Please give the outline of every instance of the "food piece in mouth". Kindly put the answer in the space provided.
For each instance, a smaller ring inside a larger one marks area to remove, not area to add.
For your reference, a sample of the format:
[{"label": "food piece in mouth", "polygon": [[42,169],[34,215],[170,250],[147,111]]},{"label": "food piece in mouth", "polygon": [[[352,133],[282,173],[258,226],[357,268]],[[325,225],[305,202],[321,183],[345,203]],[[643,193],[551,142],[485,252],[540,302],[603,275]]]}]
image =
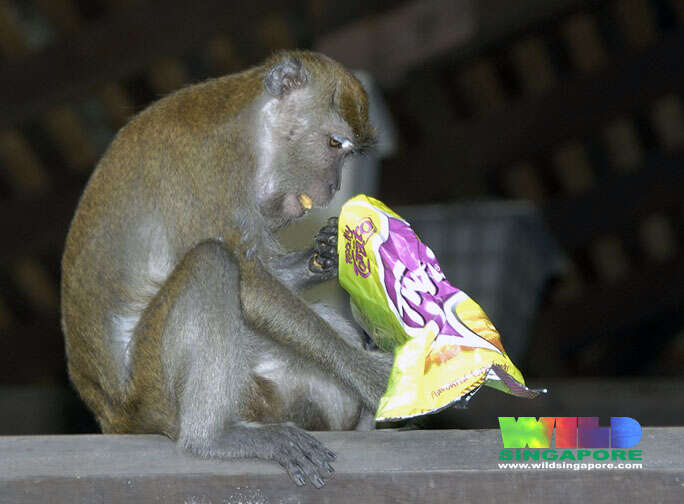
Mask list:
[{"label": "food piece in mouth", "polygon": [[311,198],[306,194],[303,193],[299,195],[299,200],[302,207],[308,210],[312,209],[313,203],[313,202]]}]

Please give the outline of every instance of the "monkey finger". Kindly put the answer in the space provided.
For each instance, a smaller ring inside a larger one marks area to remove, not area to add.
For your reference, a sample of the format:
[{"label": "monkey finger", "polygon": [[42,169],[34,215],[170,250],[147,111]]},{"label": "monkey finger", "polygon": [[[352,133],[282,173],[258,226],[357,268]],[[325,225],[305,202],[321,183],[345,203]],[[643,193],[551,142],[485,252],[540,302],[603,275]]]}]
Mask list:
[{"label": "monkey finger", "polygon": [[322,263],[321,259],[330,259],[336,261],[338,257],[337,250],[331,247],[327,247],[327,248],[319,250],[315,250],[320,259],[317,259],[317,262]]},{"label": "monkey finger", "polygon": [[331,248],[331,247],[328,242],[328,238],[320,235],[315,238],[314,243],[314,248],[317,250],[326,250]]},{"label": "monkey finger", "polygon": [[323,266],[319,261],[321,257],[317,254],[315,254],[310,258],[308,267],[310,271],[314,273],[321,273],[324,271]]},{"label": "monkey finger", "polygon": [[322,228],[321,229],[319,233],[321,234],[332,235],[337,235],[338,231],[338,229],[335,225],[335,227],[327,225]]},{"label": "monkey finger", "polygon": [[330,272],[337,269],[337,265],[338,261],[336,256],[332,258],[320,255],[317,262],[321,265],[321,272]]},{"label": "monkey finger", "polygon": [[337,243],[337,234],[333,234],[333,235],[328,236],[326,240],[327,244],[332,247],[336,247]]}]

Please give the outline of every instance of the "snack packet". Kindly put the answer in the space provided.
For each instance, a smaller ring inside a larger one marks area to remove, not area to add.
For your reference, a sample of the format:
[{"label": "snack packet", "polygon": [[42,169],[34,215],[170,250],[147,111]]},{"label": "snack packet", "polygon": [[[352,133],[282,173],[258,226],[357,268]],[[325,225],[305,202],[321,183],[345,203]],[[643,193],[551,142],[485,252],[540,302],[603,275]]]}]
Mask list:
[{"label": "snack packet", "polygon": [[483,384],[520,397],[532,398],[545,391],[526,388],[522,375],[504,351],[499,334],[480,306],[462,291],[452,286],[446,279],[432,251],[420,241],[406,221],[378,200],[359,194],[345,203],[339,217],[338,246],[340,284],[349,293],[352,312],[357,321],[383,351],[394,351],[395,358],[385,394],[380,401],[376,416],[377,421],[400,420],[436,412],[450,405],[464,406]]}]

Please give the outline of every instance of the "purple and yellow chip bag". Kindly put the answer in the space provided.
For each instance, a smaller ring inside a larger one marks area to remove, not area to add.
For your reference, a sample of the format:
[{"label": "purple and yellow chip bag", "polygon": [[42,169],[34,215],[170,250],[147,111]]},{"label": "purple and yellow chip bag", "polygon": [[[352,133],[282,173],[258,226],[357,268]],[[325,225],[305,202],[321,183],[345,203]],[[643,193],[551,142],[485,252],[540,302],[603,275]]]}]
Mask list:
[{"label": "purple and yellow chip bag", "polygon": [[431,413],[457,403],[464,405],[481,386],[486,385],[520,397],[534,398],[542,391],[526,388],[522,375],[504,351],[499,334],[480,306],[462,291],[452,286],[446,279],[433,252],[418,239],[407,222],[381,202],[364,195],[358,195],[345,203],[339,217],[338,247],[340,284],[349,293],[353,316],[383,351],[394,351],[395,358],[385,394],[380,401],[376,416],[377,421],[404,419]]}]

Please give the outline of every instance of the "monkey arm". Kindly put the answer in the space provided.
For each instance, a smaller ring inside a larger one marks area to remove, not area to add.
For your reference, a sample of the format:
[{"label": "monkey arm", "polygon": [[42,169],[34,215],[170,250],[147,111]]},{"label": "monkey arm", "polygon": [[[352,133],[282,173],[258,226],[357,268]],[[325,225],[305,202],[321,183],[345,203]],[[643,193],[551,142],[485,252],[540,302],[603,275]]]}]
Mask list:
[{"label": "monkey arm", "polygon": [[337,267],[331,269],[334,271],[313,271],[310,267],[310,262],[316,252],[314,248],[311,248],[303,250],[290,252],[272,258],[268,263],[269,270],[275,275],[277,279],[285,285],[288,289],[296,291],[310,287],[320,282],[334,278],[337,274]]},{"label": "monkey arm", "polygon": [[335,217],[331,217],[326,224],[315,236],[313,248],[283,254],[271,259],[268,263],[269,268],[282,283],[286,285],[289,289],[297,291],[311,286],[319,282],[336,278],[338,273],[337,264],[338,260],[337,249],[337,224],[339,220]]},{"label": "monkey arm", "polygon": [[[244,315],[249,324],[268,335],[275,340],[311,360],[335,376],[347,386],[358,394],[366,408],[374,412],[385,390],[393,359],[392,355],[379,352],[369,352],[354,346],[347,341],[305,303],[269,272],[258,259],[253,259],[241,267],[240,292]],[[263,298],[266,293],[269,299]]]}]

